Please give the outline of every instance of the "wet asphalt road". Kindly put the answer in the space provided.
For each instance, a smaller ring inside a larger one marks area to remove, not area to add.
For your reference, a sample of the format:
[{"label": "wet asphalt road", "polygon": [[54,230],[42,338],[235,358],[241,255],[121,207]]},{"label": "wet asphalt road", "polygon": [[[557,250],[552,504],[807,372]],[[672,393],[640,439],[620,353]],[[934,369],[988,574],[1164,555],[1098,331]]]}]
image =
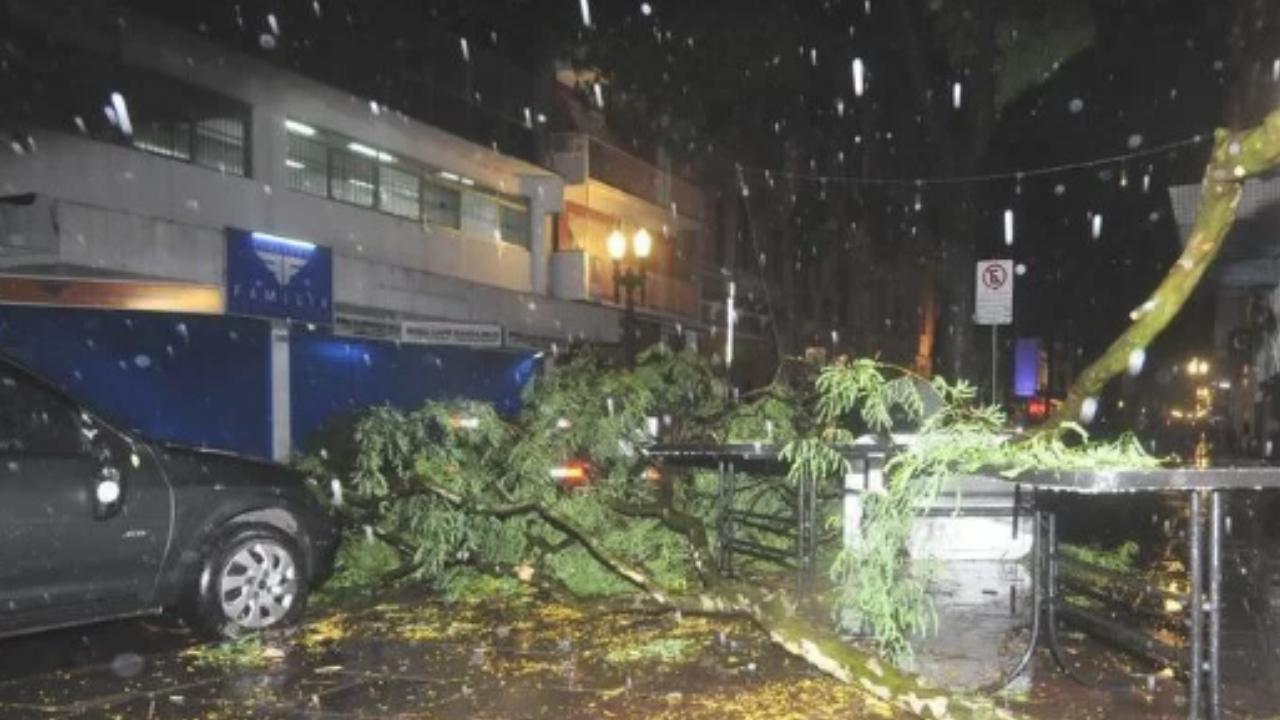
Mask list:
[{"label": "wet asphalt road", "polygon": [[[192,657],[191,650],[209,649],[176,623],[161,618],[119,622],[0,641],[0,720],[63,718],[203,720],[251,718],[585,718],[857,718],[884,717],[851,691],[781,652],[751,625],[691,619],[628,617],[588,618],[555,606],[530,605],[511,609],[446,607],[419,593],[340,614],[312,611],[307,627],[261,644],[262,656],[247,666],[209,664]],[[1228,718],[1280,719],[1280,527],[1273,510],[1233,504],[1231,537],[1225,552],[1228,601],[1223,646],[1224,709]],[[1036,657],[1029,694],[1007,703],[1030,716],[1047,720],[1122,718],[1149,720],[1187,717],[1184,683],[1169,673],[1075,632],[1066,632],[1066,655],[1088,686],[1081,686],[1057,670],[1044,652]],[[1157,514],[1140,507],[1105,519],[1125,535],[1161,526]],[[654,656],[620,657],[618,648],[653,649]],[[1005,641],[1017,645],[1026,632]]]}]

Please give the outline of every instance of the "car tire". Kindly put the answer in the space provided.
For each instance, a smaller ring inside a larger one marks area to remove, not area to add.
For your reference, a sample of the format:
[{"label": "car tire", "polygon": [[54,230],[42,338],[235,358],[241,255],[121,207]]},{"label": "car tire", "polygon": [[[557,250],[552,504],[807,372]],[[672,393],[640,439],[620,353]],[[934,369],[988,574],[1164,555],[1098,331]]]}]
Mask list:
[{"label": "car tire", "polygon": [[235,638],[258,632],[284,627],[295,623],[302,614],[308,594],[308,574],[303,553],[293,537],[273,526],[260,524],[234,524],[227,527],[210,546],[210,550],[203,559],[195,588],[194,618],[201,630],[216,637]]}]

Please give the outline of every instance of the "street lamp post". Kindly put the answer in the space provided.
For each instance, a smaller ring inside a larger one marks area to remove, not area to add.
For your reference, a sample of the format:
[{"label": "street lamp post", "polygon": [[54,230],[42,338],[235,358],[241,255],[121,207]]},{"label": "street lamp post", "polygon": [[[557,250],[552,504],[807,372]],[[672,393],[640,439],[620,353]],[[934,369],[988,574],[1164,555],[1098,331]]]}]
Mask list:
[{"label": "street lamp post", "polygon": [[[635,293],[639,292],[641,302],[645,302],[646,274],[646,261],[652,249],[652,238],[644,227],[638,229],[632,238],[629,249],[627,239],[620,229],[614,229],[607,241],[609,254],[613,262],[614,295],[615,303],[624,304],[622,327],[624,361],[629,368],[634,366],[636,355],[636,330]],[[635,261],[633,266],[625,266],[624,261],[628,256],[628,249]]]}]

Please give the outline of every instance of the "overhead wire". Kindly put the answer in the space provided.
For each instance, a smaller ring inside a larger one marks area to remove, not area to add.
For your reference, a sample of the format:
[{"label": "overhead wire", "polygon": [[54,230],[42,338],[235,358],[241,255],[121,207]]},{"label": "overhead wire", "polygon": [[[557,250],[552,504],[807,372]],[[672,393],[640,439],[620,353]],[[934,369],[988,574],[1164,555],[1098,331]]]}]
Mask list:
[{"label": "overhead wire", "polygon": [[902,178],[870,178],[845,175],[827,175],[792,172],[739,166],[738,173],[741,180],[744,171],[764,176],[820,182],[842,182],[855,185],[907,185],[918,186],[988,182],[1006,180],[1017,180],[1097,167],[1122,164],[1135,160],[1203,143],[1213,136],[1205,134],[1197,134],[1187,138],[1136,151],[1093,159],[1020,170],[953,176]]}]

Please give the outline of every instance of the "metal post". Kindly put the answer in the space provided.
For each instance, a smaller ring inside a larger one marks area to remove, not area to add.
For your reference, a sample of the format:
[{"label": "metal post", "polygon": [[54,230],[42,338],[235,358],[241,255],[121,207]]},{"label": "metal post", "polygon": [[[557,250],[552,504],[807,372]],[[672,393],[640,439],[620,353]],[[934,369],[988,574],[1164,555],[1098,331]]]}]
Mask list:
[{"label": "metal post", "polygon": [[1201,496],[1200,491],[1191,491],[1190,496],[1190,514],[1188,531],[1190,588],[1190,627],[1189,688],[1188,719],[1195,720],[1199,719],[1202,699],[1202,686],[1204,669],[1203,632],[1203,617],[1204,607],[1202,537],[1201,526],[1202,519]]},{"label": "metal post", "polygon": [[798,558],[798,597],[804,600],[812,589],[814,569],[814,556],[816,545],[816,479],[807,476],[800,479],[798,486],[799,498],[798,536],[797,540]]},{"label": "metal post", "polygon": [[726,318],[725,365],[727,377],[732,378],[731,369],[734,357],[734,342],[736,319],[736,282],[731,280],[728,286],[728,292]]},{"label": "metal post", "polygon": [[1218,720],[1221,715],[1221,680],[1220,665],[1222,601],[1222,553],[1224,501],[1223,491],[1215,490],[1210,493],[1209,558],[1208,657],[1208,717],[1212,720]]},{"label": "metal post", "polygon": [[271,424],[270,428],[271,450],[273,459],[283,462],[289,458],[292,448],[292,434],[290,338],[290,329],[286,321],[278,320],[272,322],[270,329],[269,351]]},{"label": "metal post", "polygon": [[998,325],[992,323],[991,346],[991,401],[992,405],[999,405],[999,394],[997,389],[998,367]]},{"label": "metal post", "polygon": [[624,278],[625,303],[623,319],[623,347],[624,359],[627,368],[634,368],[636,360],[635,337],[635,309],[634,288],[631,282],[632,278],[628,275]]},{"label": "metal post", "polygon": [[733,561],[732,557],[735,531],[734,520],[735,469],[731,461],[722,460],[719,464],[719,471],[720,479],[718,497],[720,515],[718,519],[720,556],[718,565],[721,571],[725,576],[733,576]]}]

